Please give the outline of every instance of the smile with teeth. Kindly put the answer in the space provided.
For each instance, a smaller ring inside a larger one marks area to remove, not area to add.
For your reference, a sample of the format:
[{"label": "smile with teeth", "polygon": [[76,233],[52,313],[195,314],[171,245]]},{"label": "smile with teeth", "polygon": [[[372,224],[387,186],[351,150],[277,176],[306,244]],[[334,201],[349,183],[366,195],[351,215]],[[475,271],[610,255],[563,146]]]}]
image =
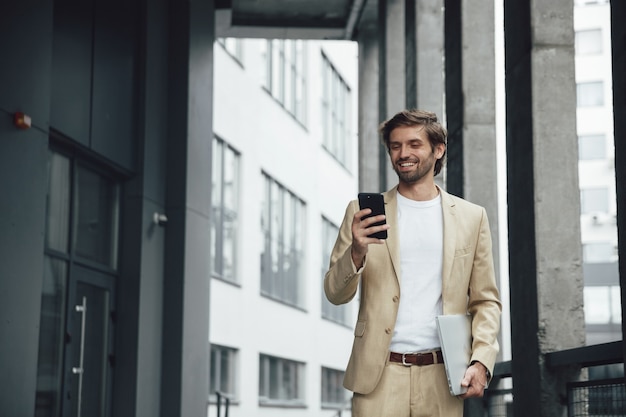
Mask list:
[{"label": "smile with teeth", "polygon": [[399,166],[405,168],[411,167],[417,164],[415,163],[417,162],[403,162],[399,163]]}]

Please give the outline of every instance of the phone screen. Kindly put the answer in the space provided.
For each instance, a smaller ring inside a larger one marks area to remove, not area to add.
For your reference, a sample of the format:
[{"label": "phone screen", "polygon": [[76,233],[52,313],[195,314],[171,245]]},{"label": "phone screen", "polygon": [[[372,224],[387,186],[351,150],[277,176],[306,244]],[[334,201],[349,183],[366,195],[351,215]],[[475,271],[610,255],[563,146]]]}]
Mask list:
[{"label": "phone screen", "polygon": [[[365,218],[382,214],[385,214],[384,201],[382,194],[378,193],[359,193],[358,197],[360,209],[369,208],[372,210],[372,213],[364,217]],[[387,239],[387,230],[384,230],[367,236],[380,239]],[[386,223],[384,219],[383,221],[372,224],[374,225],[382,225]]]}]

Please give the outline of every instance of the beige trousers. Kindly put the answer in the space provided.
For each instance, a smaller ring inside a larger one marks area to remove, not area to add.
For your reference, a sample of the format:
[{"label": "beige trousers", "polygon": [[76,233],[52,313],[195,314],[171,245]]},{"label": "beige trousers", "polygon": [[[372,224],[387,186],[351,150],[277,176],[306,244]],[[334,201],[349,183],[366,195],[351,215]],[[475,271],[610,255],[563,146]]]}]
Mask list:
[{"label": "beige trousers", "polygon": [[352,417],[463,417],[463,400],[450,394],[443,363],[424,366],[405,366],[399,363],[390,362],[386,365],[379,383],[375,390],[371,393],[366,395],[354,393],[352,401]]}]

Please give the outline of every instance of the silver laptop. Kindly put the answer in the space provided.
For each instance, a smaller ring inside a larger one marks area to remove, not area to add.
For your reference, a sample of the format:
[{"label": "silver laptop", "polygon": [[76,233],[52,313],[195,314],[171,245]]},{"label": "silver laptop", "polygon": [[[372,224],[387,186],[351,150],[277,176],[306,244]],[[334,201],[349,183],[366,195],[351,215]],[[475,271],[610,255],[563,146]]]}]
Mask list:
[{"label": "silver laptop", "polygon": [[461,383],[468,367],[471,356],[472,345],[471,326],[471,316],[467,315],[441,315],[436,317],[436,320],[446,372],[449,385],[450,393],[455,396],[461,395],[467,391],[467,387],[462,387]]}]

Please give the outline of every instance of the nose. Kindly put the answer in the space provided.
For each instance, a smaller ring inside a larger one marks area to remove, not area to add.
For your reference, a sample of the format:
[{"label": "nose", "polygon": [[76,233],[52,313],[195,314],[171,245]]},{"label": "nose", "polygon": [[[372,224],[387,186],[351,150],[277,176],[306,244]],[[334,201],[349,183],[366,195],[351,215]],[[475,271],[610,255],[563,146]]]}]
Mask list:
[{"label": "nose", "polygon": [[403,144],[400,148],[399,153],[399,157],[402,159],[407,158],[409,155],[410,157],[410,148],[407,144]]}]

